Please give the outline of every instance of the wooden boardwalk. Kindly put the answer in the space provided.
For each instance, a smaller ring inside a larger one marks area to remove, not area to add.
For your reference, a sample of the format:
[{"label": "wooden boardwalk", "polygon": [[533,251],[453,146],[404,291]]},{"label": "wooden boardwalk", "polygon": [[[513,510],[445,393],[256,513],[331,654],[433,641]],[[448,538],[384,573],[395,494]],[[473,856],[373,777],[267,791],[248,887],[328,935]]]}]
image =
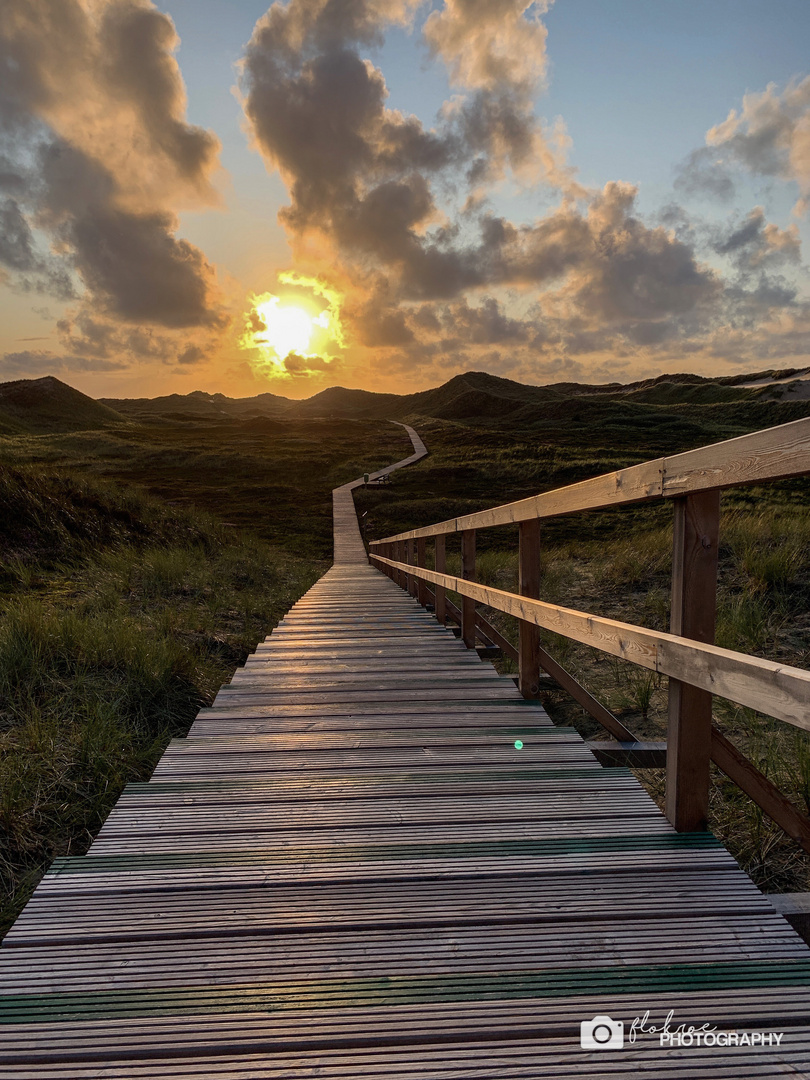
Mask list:
[{"label": "wooden boardwalk", "polygon": [[[86,857],[58,859],[0,949],[0,1076],[18,1078],[246,1078],[447,1080],[583,1077],[810,1077],[810,951],[710,834],[677,834],[628,771],[601,768],[574,730],[554,726],[546,716],[365,559],[348,486],[335,491],[336,564],[295,606],[183,738],[170,744],[150,782],[129,785]],[[630,1024],[649,1010],[648,1024],[707,1024],[719,1031],[783,1033],[780,1046],[665,1046],[649,1032],[629,1043]],[[579,1024],[602,1013],[625,1023],[624,1049],[582,1049]]]}]

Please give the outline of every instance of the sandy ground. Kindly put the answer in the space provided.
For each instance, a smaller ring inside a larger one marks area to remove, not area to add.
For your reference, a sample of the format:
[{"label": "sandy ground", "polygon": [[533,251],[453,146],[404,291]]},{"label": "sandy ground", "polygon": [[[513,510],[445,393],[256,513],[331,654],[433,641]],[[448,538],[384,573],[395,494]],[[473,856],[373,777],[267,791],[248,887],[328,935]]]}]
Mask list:
[{"label": "sandy ground", "polygon": [[781,400],[810,400],[810,368],[791,377],[777,380],[762,379],[738,385],[746,388],[777,387],[783,388],[782,392],[778,395]]}]

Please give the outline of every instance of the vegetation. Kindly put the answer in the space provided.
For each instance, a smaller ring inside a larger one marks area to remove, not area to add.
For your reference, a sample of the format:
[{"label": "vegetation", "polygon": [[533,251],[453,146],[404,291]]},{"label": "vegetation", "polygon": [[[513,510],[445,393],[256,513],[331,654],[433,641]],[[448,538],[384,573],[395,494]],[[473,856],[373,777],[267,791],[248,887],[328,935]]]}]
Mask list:
[{"label": "vegetation", "polygon": [[[331,487],[401,457],[409,445],[401,429],[381,423],[357,425],[315,421],[261,436],[249,425],[160,425],[0,439],[0,753],[0,934],[11,924],[54,855],[84,853],[128,780],[147,779],[171,736],[183,735],[199,710],[327,566],[331,548]],[[171,504],[144,489],[174,497]]]},{"label": "vegetation", "polygon": [[[244,403],[203,393],[157,401],[95,403],[53,379],[0,386],[0,809],[1,919],[13,919],[53,855],[84,852],[127,780],[147,778],[170,737],[184,733],[199,708],[327,565],[331,552],[331,488],[409,454],[407,435],[380,416],[411,421],[425,438],[431,455],[384,486],[357,493],[368,536],[382,536],[805,415],[810,402],[782,403],[732,383],[677,375],[629,387],[528,387],[473,372],[426,393],[401,397],[335,389],[298,404],[265,394]],[[724,644],[807,667],[810,650],[808,527],[810,483],[803,481],[729,493],[724,499],[718,640]],[[659,628],[667,627],[671,531],[669,506],[562,517],[544,527],[544,595],[554,601]],[[718,773],[712,796],[712,826],[758,882],[771,890],[810,888],[809,859]],[[558,638],[547,647],[642,738],[664,735],[666,687],[653,676]],[[718,700],[716,721],[804,809],[810,810],[810,745],[805,734]],[[479,576],[508,588],[516,586],[516,529],[479,532]],[[553,717],[593,737],[597,726],[559,692],[549,688],[543,698]],[[663,795],[663,775],[647,770],[638,775],[656,799]],[[515,623],[498,615],[501,631],[514,637]]]},{"label": "vegetation", "polygon": [[77,475],[107,479],[156,496],[171,508],[197,508],[212,514],[221,523],[301,556],[321,560],[332,557],[331,489],[410,453],[410,442],[403,429],[384,421],[356,421],[325,418],[274,420],[264,417],[172,421],[154,415],[143,422],[112,429],[79,431],[0,438],[0,464],[28,464],[57,477]]}]

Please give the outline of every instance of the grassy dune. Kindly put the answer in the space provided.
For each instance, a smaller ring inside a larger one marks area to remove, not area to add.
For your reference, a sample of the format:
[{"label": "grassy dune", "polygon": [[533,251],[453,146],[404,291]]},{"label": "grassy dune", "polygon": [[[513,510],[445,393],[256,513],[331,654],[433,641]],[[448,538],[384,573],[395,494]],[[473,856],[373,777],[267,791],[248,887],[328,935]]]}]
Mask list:
[{"label": "grassy dune", "polygon": [[128,780],[147,779],[170,737],[184,734],[196,714],[292,605],[328,566],[331,549],[331,486],[402,457],[410,445],[401,429],[388,424],[357,425],[319,421],[266,434],[234,425],[162,426],[0,440],[0,674],[0,933],[13,921],[53,856],[84,853]]},{"label": "grassy dune", "polygon": [[[104,429],[0,435],[0,676],[0,913],[5,925],[15,916],[53,855],[84,852],[127,780],[147,778],[170,736],[181,734],[238,664],[328,564],[331,551],[331,488],[411,453],[404,430],[378,419],[308,417],[301,415],[230,417],[145,415]],[[808,405],[759,401],[751,394],[657,384],[632,395],[549,393],[525,411],[509,385],[508,410],[473,414],[479,380],[461,377],[423,403],[440,415],[404,415],[424,436],[431,455],[381,488],[360,490],[357,500],[371,538],[522,497],[644,460],[796,418]],[[810,561],[805,540],[810,526],[810,482],[805,480],[731,492],[724,497],[718,642],[805,667],[810,659]],[[565,517],[544,526],[544,597],[556,602],[663,629],[668,624],[671,507],[662,505]],[[759,884],[774,890],[810,889],[810,860],[718,773],[712,791],[712,826]],[[648,673],[551,637],[547,647],[641,737],[664,737],[667,687]],[[720,725],[803,809],[810,810],[810,742],[805,734],[718,700],[715,717]],[[516,528],[479,532],[480,579],[513,589],[516,583]],[[577,706],[552,689],[543,698],[553,717],[590,737],[600,732]],[[663,797],[663,774],[648,770],[638,774],[655,798]],[[502,631],[515,639],[515,622],[495,614]],[[459,552],[449,543],[451,566]]]}]

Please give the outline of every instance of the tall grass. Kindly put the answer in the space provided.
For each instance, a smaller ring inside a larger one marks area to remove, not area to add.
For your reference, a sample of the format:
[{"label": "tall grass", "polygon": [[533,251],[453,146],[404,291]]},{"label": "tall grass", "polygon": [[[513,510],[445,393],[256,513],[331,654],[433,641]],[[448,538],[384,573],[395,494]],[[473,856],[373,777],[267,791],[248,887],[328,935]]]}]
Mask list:
[{"label": "tall grass", "polygon": [[6,494],[16,498],[14,518],[6,518],[0,548],[0,932],[14,919],[50,860],[57,855],[84,852],[128,780],[147,778],[170,737],[185,733],[195,714],[323,569],[223,527],[203,513],[174,510],[147,496],[75,479],[57,479],[21,470],[0,472]]}]

